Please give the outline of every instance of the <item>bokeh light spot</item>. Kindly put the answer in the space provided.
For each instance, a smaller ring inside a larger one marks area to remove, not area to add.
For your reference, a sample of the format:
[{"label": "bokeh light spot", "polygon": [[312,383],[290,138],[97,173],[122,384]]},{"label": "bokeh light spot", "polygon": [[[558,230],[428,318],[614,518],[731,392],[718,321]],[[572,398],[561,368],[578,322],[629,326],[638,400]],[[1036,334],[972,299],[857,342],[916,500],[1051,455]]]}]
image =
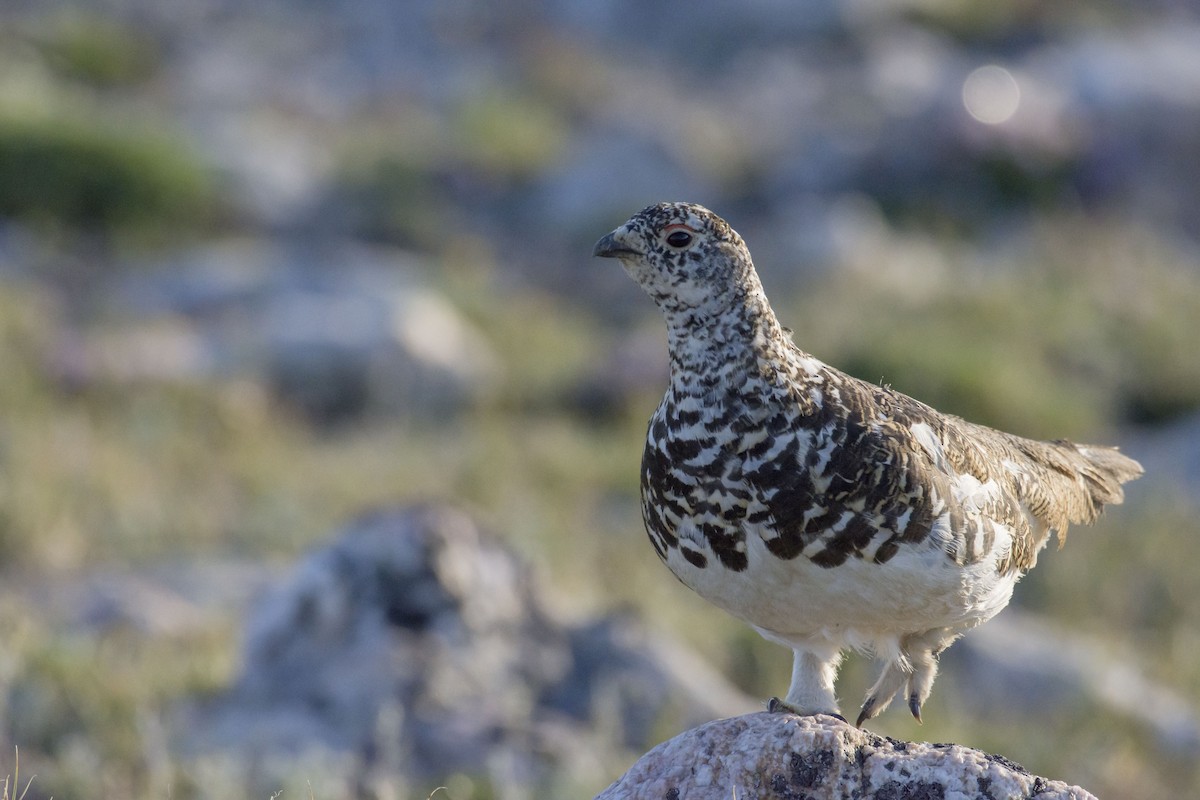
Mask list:
[{"label": "bokeh light spot", "polygon": [[986,65],[973,70],[964,81],[962,95],[965,108],[972,117],[980,122],[991,125],[1003,123],[1012,117],[1019,107],[1021,97],[1019,83],[1008,69],[995,65]]}]

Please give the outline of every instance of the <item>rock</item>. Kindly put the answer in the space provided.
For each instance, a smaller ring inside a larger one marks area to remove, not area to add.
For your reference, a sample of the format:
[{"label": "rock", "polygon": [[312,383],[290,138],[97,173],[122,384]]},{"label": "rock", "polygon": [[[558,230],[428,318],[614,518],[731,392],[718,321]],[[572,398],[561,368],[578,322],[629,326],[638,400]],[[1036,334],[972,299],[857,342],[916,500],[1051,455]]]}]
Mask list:
[{"label": "rock", "polygon": [[1170,495],[1173,501],[1185,505],[1197,505],[1200,498],[1200,412],[1192,412],[1163,425],[1132,430],[1127,433],[1121,447],[1123,451],[1133,453],[1145,465],[1147,478],[1154,483],[1157,492]]},{"label": "rock", "polygon": [[604,356],[591,364],[589,370],[569,389],[564,401],[569,407],[593,419],[613,419],[628,411],[628,406],[631,398],[656,401],[668,379],[670,367],[663,334],[658,325],[640,327],[624,333]]},{"label": "rock", "polygon": [[971,677],[971,689],[955,700],[956,707],[970,709],[977,718],[1011,719],[1019,715],[1065,713],[1084,702],[1140,729],[1148,740],[1152,738],[1163,752],[1192,762],[1200,757],[1200,714],[1187,694],[1153,679],[1136,657],[1114,651],[1113,645],[1017,610],[1011,609],[964,638],[953,652],[947,651],[946,666],[951,670]]},{"label": "rock", "polygon": [[383,509],[358,519],[302,562],[293,575],[266,595],[248,615],[240,676],[226,694],[182,708],[175,725],[183,758],[195,764],[222,754],[263,771],[253,788],[271,791],[296,773],[296,763],[323,762],[325,774],[349,781],[377,774],[403,783],[442,781],[455,774],[486,778],[506,796],[520,797],[527,791],[549,796],[569,790],[556,780],[599,786],[630,753],[645,750],[666,723],[674,729],[754,706],[681,645],[664,643],[625,616],[615,615],[569,625],[551,615],[528,567],[464,513],[443,505]]},{"label": "rock", "polygon": [[429,268],[413,254],[337,241],[307,249],[267,240],[227,241],[186,253],[160,268],[146,270],[117,283],[107,304],[133,319],[118,327],[85,331],[61,351],[59,371],[74,384],[99,379],[127,382],[139,380],[197,381],[232,375],[260,380],[285,401],[319,422],[339,422],[373,413],[442,420],[491,393],[500,375],[500,362],[484,336],[420,276]]},{"label": "rock", "polygon": [[830,717],[805,717],[778,713],[762,712],[716,721],[688,731],[652,749],[621,778],[598,796],[598,800],[706,800],[800,798],[811,800],[862,798],[920,800],[1023,798],[1078,800],[1095,797],[1081,788],[1034,776],[1007,759],[953,744],[912,743],[882,737]]}]

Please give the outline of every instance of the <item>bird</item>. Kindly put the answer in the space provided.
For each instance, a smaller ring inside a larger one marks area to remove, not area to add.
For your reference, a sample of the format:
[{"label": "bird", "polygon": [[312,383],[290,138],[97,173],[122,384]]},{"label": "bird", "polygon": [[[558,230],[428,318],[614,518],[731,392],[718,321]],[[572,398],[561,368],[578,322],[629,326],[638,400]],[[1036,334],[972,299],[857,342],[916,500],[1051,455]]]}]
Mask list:
[{"label": "bird", "polygon": [[661,203],[647,207],[595,243],[593,257],[615,258],[656,304],[666,321],[670,369],[668,388],[648,424],[640,471],[641,510],[647,535],[658,556],[684,585],[794,653],[787,695],[768,700],[768,710],[842,718],[834,687],[843,654],[854,649],[883,663],[857,717],[858,727],[879,714],[902,692],[917,722],[936,678],[939,654],[963,634],[992,618],[1010,602],[1017,581],[1032,568],[1052,535],[1062,545],[1069,525],[1094,523],[1106,505],[1124,501],[1122,484],[1143,474],[1142,465],[1111,447],[1024,438],[944,413],[887,386],[863,381],[824,363],[797,346],[770,306],[745,242],[726,221],[699,204]]}]

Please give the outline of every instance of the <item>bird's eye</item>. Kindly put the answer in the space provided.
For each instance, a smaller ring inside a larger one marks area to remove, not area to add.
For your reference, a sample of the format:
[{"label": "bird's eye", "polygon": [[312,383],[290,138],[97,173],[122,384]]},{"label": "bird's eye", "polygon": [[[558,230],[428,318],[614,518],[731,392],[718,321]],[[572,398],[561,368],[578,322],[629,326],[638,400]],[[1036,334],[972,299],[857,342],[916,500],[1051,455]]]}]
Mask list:
[{"label": "bird's eye", "polygon": [[666,237],[666,242],[671,246],[677,248],[682,248],[691,243],[693,236],[689,233],[682,230],[676,230]]}]

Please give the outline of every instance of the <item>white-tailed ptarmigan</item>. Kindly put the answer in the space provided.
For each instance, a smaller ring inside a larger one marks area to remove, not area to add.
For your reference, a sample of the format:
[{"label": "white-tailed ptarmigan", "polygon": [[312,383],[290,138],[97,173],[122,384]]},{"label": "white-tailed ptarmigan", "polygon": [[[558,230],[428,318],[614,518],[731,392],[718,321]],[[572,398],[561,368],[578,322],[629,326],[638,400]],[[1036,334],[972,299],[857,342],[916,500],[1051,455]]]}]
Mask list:
[{"label": "white-tailed ptarmigan", "polygon": [[1070,523],[1094,523],[1105,505],[1123,501],[1122,483],[1141,475],[1141,466],[1112,448],[1022,438],[944,414],[899,392],[850,377],[800,350],[774,317],[742,238],[723,220],[697,204],[665,203],[648,207],[596,243],[594,256],[615,257],[656,303],[666,318],[671,369],[669,387],[649,424],[641,470],[642,509],[647,533],[658,555],[684,584],[795,653],[787,697],[771,706],[806,714],[839,714],[833,683],[845,648],[871,652],[883,662],[882,673],[863,703],[858,724],[880,713],[902,689],[917,720],[937,672],[937,655],[962,634],[998,614],[1053,533],[1061,542]]}]

